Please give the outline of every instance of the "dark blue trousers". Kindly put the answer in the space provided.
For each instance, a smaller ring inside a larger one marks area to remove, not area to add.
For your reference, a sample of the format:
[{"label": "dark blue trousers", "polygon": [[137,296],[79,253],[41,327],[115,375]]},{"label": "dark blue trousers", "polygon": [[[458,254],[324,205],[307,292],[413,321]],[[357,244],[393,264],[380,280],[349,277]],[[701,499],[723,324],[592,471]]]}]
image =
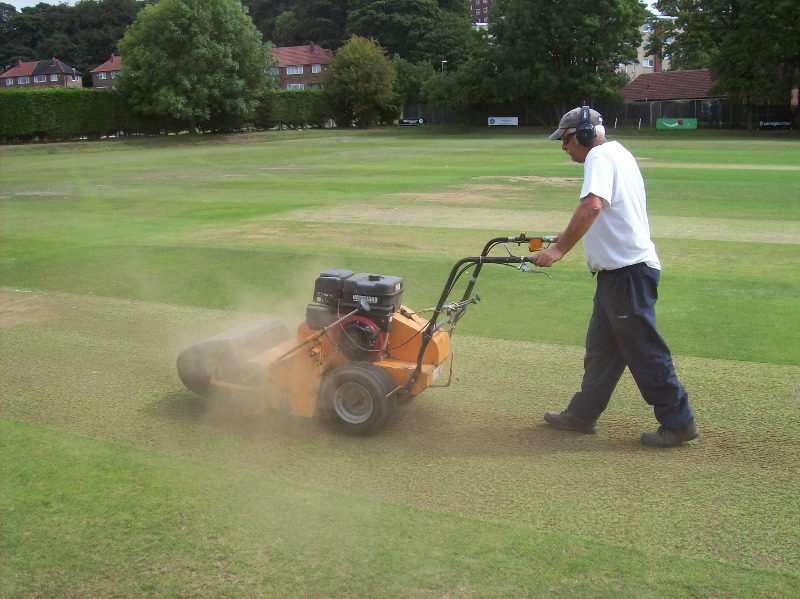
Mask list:
[{"label": "dark blue trousers", "polygon": [[684,428],[695,419],[688,402],[688,394],[677,377],[669,348],[656,329],[655,307],[660,271],[642,263],[615,270],[599,272],[592,316],[587,333],[583,380],[580,391],[574,395],[568,409],[580,417],[590,420],[596,420],[607,406],[611,395],[627,365],[643,397],[653,408],[656,419],[667,428]]}]

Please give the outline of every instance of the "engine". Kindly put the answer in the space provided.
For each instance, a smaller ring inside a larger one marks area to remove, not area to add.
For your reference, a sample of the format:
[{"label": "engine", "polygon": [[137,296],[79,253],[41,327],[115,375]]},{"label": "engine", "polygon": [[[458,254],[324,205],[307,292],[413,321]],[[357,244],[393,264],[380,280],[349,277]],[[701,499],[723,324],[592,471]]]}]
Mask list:
[{"label": "engine", "polygon": [[364,360],[375,359],[385,347],[391,326],[392,316],[402,303],[403,281],[402,277],[365,273],[354,274],[351,270],[332,268],[321,273],[315,283],[313,302],[307,305],[306,320],[310,328],[319,330],[331,325],[343,316],[357,309],[355,313],[332,330],[331,335],[342,352],[351,360]]}]

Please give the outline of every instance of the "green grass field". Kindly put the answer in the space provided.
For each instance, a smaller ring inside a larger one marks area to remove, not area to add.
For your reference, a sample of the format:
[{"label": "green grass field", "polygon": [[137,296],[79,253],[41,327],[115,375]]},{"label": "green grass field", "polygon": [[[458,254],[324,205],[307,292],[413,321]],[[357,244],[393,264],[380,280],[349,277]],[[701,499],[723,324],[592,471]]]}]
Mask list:
[{"label": "green grass field", "polygon": [[617,136],[639,159],[648,189],[651,226],[663,266],[658,316],[703,431],[699,441],[671,451],[648,451],[637,438],[656,423],[629,376],[624,377],[595,436],[566,435],[543,425],[544,410],[561,409],[580,383],[584,337],[594,286],[578,247],[546,277],[486,266],[477,285],[482,301],[465,316],[454,339],[456,379],[449,389],[430,389],[398,410],[385,431],[368,439],[349,438],[316,423],[252,412],[245,404],[203,401],[182,388],[173,363],[181,348],[255,316],[278,315],[292,325],[303,317],[319,271],[334,266],[405,277],[404,303],[418,309],[434,305],[452,264],[498,234],[556,234],[566,223],[577,199],[582,171],[541,131],[430,130],[312,131],[0,147],[0,597],[123,597],[796,597],[800,591],[800,138],[784,135],[748,136],[698,132],[622,132]]}]

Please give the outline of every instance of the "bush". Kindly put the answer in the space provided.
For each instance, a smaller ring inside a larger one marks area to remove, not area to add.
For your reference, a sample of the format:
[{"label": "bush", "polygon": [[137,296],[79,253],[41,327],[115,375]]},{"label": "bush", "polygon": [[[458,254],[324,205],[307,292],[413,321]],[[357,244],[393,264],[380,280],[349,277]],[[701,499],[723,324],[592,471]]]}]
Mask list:
[{"label": "bush", "polygon": [[45,88],[41,89],[0,90],[0,142],[22,142],[34,140],[62,140],[84,138],[95,138],[120,132],[131,133],[157,134],[164,131],[176,131],[181,129],[179,124],[167,118],[144,117],[136,114],[129,108],[120,94],[113,90],[84,88],[72,89]]},{"label": "bush", "polygon": [[[49,89],[0,90],[0,142],[17,142],[95,138],[118,133],[135,134],[155,134],[183,130],[184,126],[176,120],[136,114],[118,91],[103,89]],[[323,126],[333,117],[323,90],[306,90],[298,91],[274,90],[264,94],[252,118],[256,127],[265,128],[281,125],[296,127],[303,126]]]},{"label": "bush", "polygon": [[337,121],[341,127],[353,123],[360,127],[391,122],[399,114],[398,97],[394,89],[396,78],[396,68],[386,55],[386,51],[373,40],[353,35],[349,41],[335,53],[325,90]]},{"label": "bush", "polygon": [[118,89],[138,114],[174,120],[190,131],[226,131],[235,128],[250,116],[257,106],[259,96],[267,83],[265,71],[268,48],[262,44],[262,37],[240,0],[160,0],[147,6],[140,12],[119,43],[119,49],[124,59]]},{"label": "bush", "polygon": [[119,127],[119,100],[115,93],[105,90],[82,89],[31,89],[27,90],[4,90],[0,95],[0,139],[7,141],[27,141],[33,139],[69,139],[79,137],[97,137],[114,133]]},{"label": "bush", "polygon": [[255,123],[257,127],[267,128],[279,125],[297,127],[306,125],[321,127],[333,117],[323,90],[315,89],[308,90],[273,90],[264,94],[255,115]]}]

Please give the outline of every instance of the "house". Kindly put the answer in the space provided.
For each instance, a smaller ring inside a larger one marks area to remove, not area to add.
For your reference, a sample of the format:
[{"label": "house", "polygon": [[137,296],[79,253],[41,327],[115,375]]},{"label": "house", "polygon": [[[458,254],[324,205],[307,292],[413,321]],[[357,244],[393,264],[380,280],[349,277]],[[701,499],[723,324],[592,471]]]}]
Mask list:
[{"label": "house", "polygon": [[634,62],[620,64],[619,70],[625,73],[631,81],[642,74],[649,73],[658,73],[669,70],[671,66],[670,60],[664,58],[658,54],[648,54],[645,49],[646,46],[654,35],[661,35],[661,25],[656,25],[656,31],[650,24],[646,23],[641,26],[642,37],[642,41],[637,50],[637,58]]},{"label": "house", "polygon": [[471,0],[471,12],[473,23],[487,24],[489,15],[493,5],[493,0]]},{"label": "house", "polygon": [[0,81],[5,88],[61,88],[82,87],[81,73],[74,68],[53,57],[49,60],[35,61],[21,61],[0,75]]},{"label": "house", "polygon": [[301,46],[281,47],[275,48],[273,52],[278,61],[278,66],[273,68],[273,73],[279,76],[282,88],[293,90],[324,87],[324,77],[326,72],[330,67],[332,59],[332,53],[315,44],[309,44]]},{"label": "house", "polygon": [[116,80],[121,71],[122,57],[113,53],[109,59],[94,69],[90,71],[92,79],[92,87],[97,88],[112,88],[116,85]]},{"label": "house", "polygon": [[727,94],[715,90],[717,84],[710,69],[696,69],[698,70],[672,71],[640,74],[622,90],[626,121],[632,118],[653,125],[658,118],[697,118],[702,125],[719,125],[727,108]]}]

